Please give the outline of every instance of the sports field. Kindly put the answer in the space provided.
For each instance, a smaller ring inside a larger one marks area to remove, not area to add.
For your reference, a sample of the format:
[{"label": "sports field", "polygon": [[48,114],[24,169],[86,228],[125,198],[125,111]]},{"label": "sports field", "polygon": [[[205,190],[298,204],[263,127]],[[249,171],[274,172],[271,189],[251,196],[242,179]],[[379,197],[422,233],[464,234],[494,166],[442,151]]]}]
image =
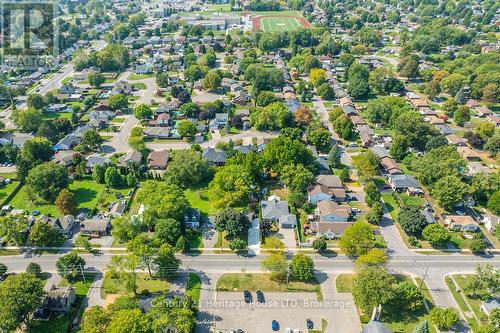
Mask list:
[{"label": "sports field", "polygon": [[296,30],[305,26],[300,22],[298,18],[292,17],[260,17],[260,28],[265,32],[270,32],[291,31]]}]

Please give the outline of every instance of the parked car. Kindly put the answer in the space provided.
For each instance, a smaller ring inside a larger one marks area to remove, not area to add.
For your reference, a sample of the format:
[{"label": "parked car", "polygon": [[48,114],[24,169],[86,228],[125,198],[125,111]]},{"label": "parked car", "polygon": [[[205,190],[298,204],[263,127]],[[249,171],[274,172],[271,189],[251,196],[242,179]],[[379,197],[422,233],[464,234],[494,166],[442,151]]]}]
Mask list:
[{"label": "parked car", "polygon": [[291,328],[287,327],[285,330],[285,333],[293,333]]},{"label": "parked car", "polygon": [[272,330],[275,331],[279,331],[280,327],[279,323],[275,320],[272,320]]},{"label": "parked car", "polygon": [[264,295],[262,291],[261,292],[260,290],[256,292],[257,297],[257,301],[260,303],[264,303],[265,301]]},{"label": "parked car", "polygon": [[312,321],[313,320],[307,319],[306,322],[306,326],[309,330],[313,329],[314,325]]},{"label": "parked car", "polygon": [[247,290],[244,290],[244,299],[246,303],[251,303],[252,301],[252,297],[251,293]]}]

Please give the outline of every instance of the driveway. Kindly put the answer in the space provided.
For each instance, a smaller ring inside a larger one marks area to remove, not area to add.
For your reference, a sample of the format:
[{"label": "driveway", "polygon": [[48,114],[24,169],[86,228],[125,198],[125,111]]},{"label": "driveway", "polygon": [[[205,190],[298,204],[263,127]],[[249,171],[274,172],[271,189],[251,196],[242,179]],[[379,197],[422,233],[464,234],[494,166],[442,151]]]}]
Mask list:
[{"label": "driveway", "polygon": [[252,225],[250,229],[249,227],[248,234],[248,244],[249,254],[257,255],[260,254],[260,247],[261,243],[260,236],[260,226],[259,219],[255,217],[252,221]]},{"label": "driveway", "polygon": [[297,247],[295,236],[295,228],[288,229],[286,228],[280,228],[280,229],[274,236],[281,240],[284,244],[286,249],[290,250],[292,249],[296,249]]},{"label": "driveway", "polygon": [[353,297],[351,293],[341,293],[337,292],[335,282],[337,275],[330,274],[329,275],[319,272],[315,275],[320,282],[323,297],[326,304],[332,304],[332,311],[328,311],[328,316],[324,319],[327,319],[328,323],[325,333],[361,332],[362,328],[358,313],[355,304]]}]

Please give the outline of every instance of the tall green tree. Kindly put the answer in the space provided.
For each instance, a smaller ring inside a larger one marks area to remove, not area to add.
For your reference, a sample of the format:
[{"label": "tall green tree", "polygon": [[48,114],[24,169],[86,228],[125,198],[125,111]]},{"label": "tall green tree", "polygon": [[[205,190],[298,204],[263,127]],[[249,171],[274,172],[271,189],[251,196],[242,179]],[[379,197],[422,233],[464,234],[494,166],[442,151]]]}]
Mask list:
[{"label": "tall green tree", "polygon": [[19,273],[21,274],[8,276],[0,285],[0,307],[3,311],[0,311],[0,330],[7,332],[15,330],[23,324],[29,325],[31,316],[36,309],[42,305],[43,298],[45,294],[44,289],[44,282],[32,274],[26,273]]}]

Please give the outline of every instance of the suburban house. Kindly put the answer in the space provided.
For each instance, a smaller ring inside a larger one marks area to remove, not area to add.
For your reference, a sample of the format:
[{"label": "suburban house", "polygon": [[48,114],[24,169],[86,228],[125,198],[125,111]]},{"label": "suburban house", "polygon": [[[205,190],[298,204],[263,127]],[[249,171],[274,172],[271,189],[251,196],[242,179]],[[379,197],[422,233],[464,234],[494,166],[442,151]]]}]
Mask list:
[{"label": "suburban house", "polygon": [[81,224],[81,233],[84,235],[88,235],[92,237],[100,237],[109,235],[111,224],[109,218],[93,218],[91,219],[85,219]]},{"label": "suburban house", "polygon": [[118,94],[129,95],[133,92],[133,88],[131,84],[129,82],[125,81],[119,81],[114,83],[113,88],[111,92],[111,94]]},{"label": "suburban house", "polygon": [[295,214],[290,214],[288,205],[288,201],[282,201],[277,195],[271,195],[267,201],[261,201],[260,205],[261,207],[261,216],[263,221],[279,222],[281,228],[294,228],[297,224],[297,220]]},{"label": "suburban house", "polygon": [[470,161],[479,161],[481,160],[480,156],[477,152],[470,148],[466,146],[464,147],[457,147],[457,150],[458,152],[465,160]]},{"label": "suburban house", "polygon": [[198,228],[200,227],[201,219],[201,214],[199,210],[197,209],[190,208],[186,213],[184,217],[184,221],[185,227],[192,228]]},{"label": "suburban house", "polygon": [[42,310],[44,310],[55,313],[68,313],[71,309],[72,304],[76,301],[76,295],[75,291],[71,285],[64,287],[57,287],[53,284],[47,292],[42,304]]},{"label": "suburban house", "polygon": [[125,212],[127,205],[125,200],[119,200],[112,204],[110,209],[109,212],[112,217],[117,217],[122,216]]},{"label": "suburban house", "polygon": [[70,110],[66,104],[49,104],[49,105],[45,107],[45,112],[49,113],[60,112],[65,112]]},{"label": "suburban house", "polygon": [[380,161],[381,165],[386,173],[392,175],[399,174],[403,174],[403,173],[396,161],[390,157],[387,156],[380,159]]},{"label": "suburban house", "polygon": [[117,164],[118,166],[123,167],[127,166],[128,163],[140,163],[142,159],[142,155],[139,151],[132,150],[127,153],[118,159]]},{"label": "suburban house", "polygon": [[168,113],[160,113],[155,120],[148,121],[150,126],[165,127],[169,126],[170,116],[170,114]]},{"label": "suburban house", "polygon": [[333,239],[337,239],[341,237],[346,228],[353,224],[352,222],[339,222],[335,223],[327,222],[313,222],[311,226],[313,231],[315,231],[317,237],[323,237],[330,240]]},{"label": "suburban house", "polygon": [[109,157],[98,155],[100,154],[92,154],[86,158],[86,167],[90,169],[94,169],[92,168],[97,165],[102,166],[110,163],[110,161]]},{"label": "suburban house", "polygon": [[308,196],[308,202],[312,204],[316,204],[320,201],[332,200],[332,194],[330,190],[327,186],[318,184],[310,187],[307,192]]},{"label": "suburban house", "polygon": [[328,187],[332,196],[333,196],[333,200],[338,201],[336,202],[341,202],[345,201],[347,197],[346,192],[343,186],[342,182],[338,176],[332,175],[319,175],[316,180],[317,184],[322,185]]},{"label": "suburban house", "polygon": [[217,150],[213,148],[207,148],[205,149],[204,149],[202,154],[202,158],[206,159],[209,163],[217,165],[224,165],[226,161],[226,152],[222,150]]},{"label": "suburban house", "polygon": [[403,192],[407,190],[409,188],[420,188],[420,187],[416,179],[412,176],[407,175],[403,174],[398,174],[394,175],[390,175],[388,176],[388,180],[389,184],[393,190],[399,192]]},{"label": "suburban house", "polygon": [[72,229],[74,225],[75,221],[75,219],[73,215],[66,215],[63,217],[53,217],[43,216],[40,221],[43,221],[50,225],[52,228],[57,230],[62,234],[68,238],[72,236]]},{"label": "suburban house", "polygon": [[65,150],[69,150],[73,148],[75,146],[81,143],[82,139],[79,137],[73,134],[68,134],[53,146],[53,149],[56,151]]},{"label": "suburban house", "polygon": [[169,151],[165,150],[161,151],[152,151],[149,155],[147,159],[149,168],[151,169],[160,170],[165,170],[169,159]]},{"label": "suburban house", "polygon": [[347,222],[351,214],[351,208],[346,205],[342,205],[342,206],[337,203],[333,201],[320,201],[317,206],[315,214],[318,217],[320,222]]}]

